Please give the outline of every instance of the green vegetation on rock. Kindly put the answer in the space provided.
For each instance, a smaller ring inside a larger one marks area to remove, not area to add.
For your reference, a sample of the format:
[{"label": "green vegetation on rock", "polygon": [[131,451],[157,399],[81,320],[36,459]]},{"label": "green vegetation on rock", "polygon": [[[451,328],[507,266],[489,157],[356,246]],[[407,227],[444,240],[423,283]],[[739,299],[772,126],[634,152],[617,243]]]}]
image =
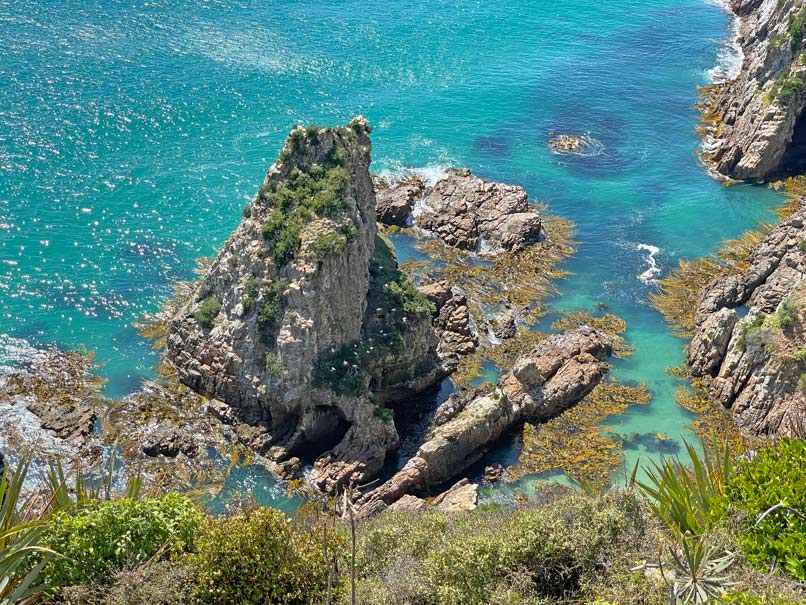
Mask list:
[{"label": "green vegetation on rock", "polygon": [[[315,165],[309,167],[304,171],[297,167],[292,168],[283,184],[278,187],[272,184],[264,186],[259,193],[259,199],[271,208],[267,222],[262,226],[262,234],[267,241],[268,251],[278,267],[283,267],[299,253],[301,246],[301,234],[304,225],[317,217],[332,217],[347,209],[348,205],[344,195],[344,190],[351,176],[344,166],[349,158],[345,148],[336,146],[330,160],[334,164],[328,168]],[[293,144],[304,138],[303,130],[297,129],[292,132],[291,140]]]},{"label": "green vegetation on rock", "polygon": [[222,307],[221,303],[216,297],[211,295],[204,300],[197,311],[193,315],[194,319],[204,328],[209,329],[213,327],[214,320],[218,315]]}]

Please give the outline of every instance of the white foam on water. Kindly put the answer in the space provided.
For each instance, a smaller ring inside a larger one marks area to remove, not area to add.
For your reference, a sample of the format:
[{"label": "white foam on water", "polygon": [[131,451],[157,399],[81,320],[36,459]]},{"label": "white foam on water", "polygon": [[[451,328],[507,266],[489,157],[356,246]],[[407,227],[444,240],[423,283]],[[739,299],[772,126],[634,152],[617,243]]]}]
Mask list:
[{"label": "white foam on water", "polygon": [[438,181],[447,177],[447,172],[450,167],[445,165],[437,164],[421,167],[402,167],[394,169],[385,169],[380,172],[379,176],[391,184],[407,180],[415,176],[423,180],[428,187],[433,187]]},{"label": "white foam on water", "polygon": [[647,284],[655,282],[657,277],[661,271],[657,264],[656,256],[661,250],[660,248],[649,244],[644,244],[642,243],[637,245],[637,250],[648,252],[648,254],[645,260],[648,266],[647,270],[636,277],[641,281]]},{"label": "white foam on water", "polygon": [[[721,83],[732,80],[739,76],[744,59],[743,51],[738,41],[740,33],[740,25],[739,18],[734,16],[729,27],[727,39],[721,42],[721,46],[717,52],[716,64],[706,72],[710,81],[714,83]],[[730,13],[730,9],[726,0],[711,0],[709,2]]]}]

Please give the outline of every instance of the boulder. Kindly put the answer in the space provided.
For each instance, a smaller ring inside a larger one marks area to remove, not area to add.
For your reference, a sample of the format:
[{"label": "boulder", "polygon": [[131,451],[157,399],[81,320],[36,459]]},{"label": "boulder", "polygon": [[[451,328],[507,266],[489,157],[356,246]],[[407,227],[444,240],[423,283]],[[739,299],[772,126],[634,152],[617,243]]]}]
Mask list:
[{"label": "boulder", "polygon": [[472,484],[466,479],[462,479],[445,492],[436,497],[432,504],[441,511],[447,514],[454,514],[472,511],[476,509],[478,505],[479,488],[478,484]]}]

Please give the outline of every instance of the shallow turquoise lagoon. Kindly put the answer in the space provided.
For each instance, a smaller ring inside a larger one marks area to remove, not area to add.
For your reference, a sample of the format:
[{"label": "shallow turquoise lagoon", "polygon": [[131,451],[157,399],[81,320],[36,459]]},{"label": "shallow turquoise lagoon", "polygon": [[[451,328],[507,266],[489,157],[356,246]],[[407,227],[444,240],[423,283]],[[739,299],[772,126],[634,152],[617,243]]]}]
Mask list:
[{"label": "shallow turquoise lagoon", "polygon": [[[635,355],[616,364],[620,379],[645,381],[656,395],[651,404],[607,421],[611,430],[631,436],[626,443],[627,459],[657,454],[656,432],[680,439],[690,418],[672,401],[675,382],[664,371],[681,360],[681,346],[647,302],[651,250],[662,274],[680,258],[702,255],[770,214],[780,198],[762,186],[723,187],[705,174],[695,158],[696,86],[708,83],[710,69],[729,58],[719,41],[727,35],[728,16],[706,0],[534,0],[398,2],[389,0],[293,1],[150,1],[0,0],[0,341],[96,349],[112,397],[128,394],[149,374],[156,357],[131,324],[169,294],[171,281],[191,277],[195,257],[213,254],[233,228],[293,123],[337,124],[363,112],[375,126],[373,171],[466,164],[481,176],[518,184],[577,224],[578,253],[566,264],[572,275],[560,285],[564,295],[553,302],[556,311],[604,304],[627,321]],[[559,157],[545,148],[551,130],[587,133],[602,145],[592,157]],[[255,471],[242,485],[271,483]],[[508,461],[518,452],[506,447],[495,455]]]}]

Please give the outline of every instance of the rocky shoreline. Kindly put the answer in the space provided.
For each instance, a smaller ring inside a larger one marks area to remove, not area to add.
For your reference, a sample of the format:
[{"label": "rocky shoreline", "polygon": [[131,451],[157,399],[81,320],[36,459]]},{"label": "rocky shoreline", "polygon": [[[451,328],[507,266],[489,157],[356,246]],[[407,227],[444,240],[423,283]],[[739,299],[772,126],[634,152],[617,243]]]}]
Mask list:
[{"label": "rocky shoreline", "polygon": [[[391,242],[376,230],[376,216],[389,224],[413,224],[462,254],[483,251],[505,261],[519,253],[539,254],[545,234],[543,221],[521,187],[483,181],[466,169],[452,169],[431,187],[417,179],[391,183],[369,176],[370,128],[358,117],[345,128],[295,128],[237,228],[196,284],[180,285],[159,318],[143,331],[164,345],[163,378],[119,402],[110,402],[93,390],[63,413],[13,373],[0,403],[6,403],[28,390],[25,408],[42,419],[39,429],[64,442],[92,442],[99,456],[111,446],[163,488],[177,487],[170,480],[190,476],[205,477],[197,486],[210,492],[222,477],[211,469],[210,451],[229,459],[262,456],[280,479],[301,477],[301,456],[315,459],[306,481],[327,494],[377,477],[401,442],[393,418],[393,408],[432,388],[479,347],[478,325],[489,311],[448,280],[420,273],[416,285],[399,268]],[[436,411],[434,429],[402,471],[360,499],[362,514],[371,514],[403,500],[397,507],[420,506],[419,498],[456,479],[502,436],[525,423],[549,419],[583,399],[606,375],[614,345],[609,335],[585,325],[551,336],[526,337],[513,314],[503,314],[490,325],[495,336],[523,343],[511,369],[495,386],[456,393]],[[475,506],[478,488],[464,480],[454,486],[436,504],[448,510]],[[92,428],[99,418],[105,428],[101,434]],[[53,351],[51,362],[71,355]]]},{"label": "rocky shoreline", "polygon": [[705,167],[716,177],[739,180],[752,179],[768,179],[784,174],[800,173],[804,167],[803,156],[806,128],[806,120],[801,119],[806,103],[806,63],[803,59],[804,43],[802,26],[806,15],[799,3],[794,0],[731,0],[727,5],[737,20],[738,37],[736,41],[744,56],[739,76],[707,87],[703,91],[703,140],[700,156]]}]

